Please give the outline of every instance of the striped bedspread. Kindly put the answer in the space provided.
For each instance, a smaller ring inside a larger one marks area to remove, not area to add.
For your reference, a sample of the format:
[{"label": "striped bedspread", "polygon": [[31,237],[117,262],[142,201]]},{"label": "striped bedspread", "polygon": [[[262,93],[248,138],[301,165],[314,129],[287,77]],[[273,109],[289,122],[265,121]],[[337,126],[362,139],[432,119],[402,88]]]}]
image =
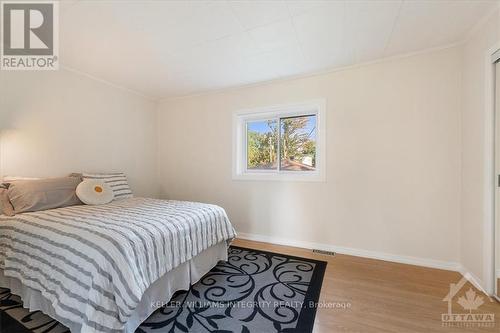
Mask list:
[{"label": "striped bedspread", "polygon": [[0,266],[6,276],[17,278],[26,286],[39,291],[52,303],[57,315],[65,320],[82,325],[82,332],[122,332],[124,324],[133,312],[146,289],[156,280],[169,271],[211,246],[234,238],[236,234],[223,209],[218,206],[191,202],[169,201],[141,198],[131,198],[100,206],[76,206],[33,213],[20,214],[13,217],[0,216]]}]

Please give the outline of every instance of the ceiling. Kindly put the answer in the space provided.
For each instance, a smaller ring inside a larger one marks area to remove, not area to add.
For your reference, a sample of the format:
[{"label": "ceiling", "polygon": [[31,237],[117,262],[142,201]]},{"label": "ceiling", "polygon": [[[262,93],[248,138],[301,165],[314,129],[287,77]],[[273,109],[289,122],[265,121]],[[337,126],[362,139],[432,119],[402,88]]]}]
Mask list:
[{"label": "ceiling", "polygon": [[470,29],[482,18],[498,6],[498,1],[377,1],[301,1],[295,0],[269,1],[105,1],[73,0],[62,2],[60,17],[60,60],[63,65],[127,88],[156,99],[185,95],[311,73],[450,44],[462,41]]}]

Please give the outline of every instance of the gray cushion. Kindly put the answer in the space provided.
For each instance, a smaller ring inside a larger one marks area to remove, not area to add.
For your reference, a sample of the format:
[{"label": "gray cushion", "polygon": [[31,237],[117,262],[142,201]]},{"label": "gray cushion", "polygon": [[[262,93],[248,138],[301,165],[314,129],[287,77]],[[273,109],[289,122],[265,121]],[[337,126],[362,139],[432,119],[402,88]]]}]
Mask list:
[{"label": "gray cushion", "polygon": [[11,203],[10,202],[7,193],[7,188],[4,186],[0,186],[0,215],[3,214],[9,216],[13,216],[14,214],[14,210]]},{"label": "gray cushion", "polygon": [[54,178],[34,180],[22,180],[10,182],[7,194],[16,214],[27,212],[32,212],[83,204],[76,195],[76,188],[82,179],[74,177],[64,177],[62,178]]}]

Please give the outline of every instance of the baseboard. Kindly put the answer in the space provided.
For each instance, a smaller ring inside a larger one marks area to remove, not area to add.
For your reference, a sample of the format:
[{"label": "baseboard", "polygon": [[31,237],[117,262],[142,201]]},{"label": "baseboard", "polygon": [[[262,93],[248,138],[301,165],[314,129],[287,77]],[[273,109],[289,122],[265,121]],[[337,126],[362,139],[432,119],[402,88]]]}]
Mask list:
[{"label": "baseboard", "polygon": [[463,267],[458,262],[449,262],[425,258],[398,255],[375,251],[345,247],[336,246],[328,244],[300,241],[262,235],[238,232],[238,238],[281,245],[310,249],[317,249],[325,251],[331,251],[342,254],[387,261],[426,267],[461,272]]},{"label": "baseboard", "polygon": [[484,287],[484,282],[459,263],[442,261],[432,259],[408,256],[404,256],[381,252],[368,250],[337,246],[326,244],[302,241],[288,239],[262,235],[238,232],[238,238],[255,241],[302,248],[309,249],[317,249],[325,251],[331,251],[342,254],[387,261],[426,267],[454,271],[461,273],[470,283],[487,295],[490,295]]},{"label": "baseboard", "polygon": [[475,287],[482,292],[487,295],[490,295],[483,286],[485,285],[483,281],[468,270],[463,266],[461,266],[459,270],[460,273]]}]

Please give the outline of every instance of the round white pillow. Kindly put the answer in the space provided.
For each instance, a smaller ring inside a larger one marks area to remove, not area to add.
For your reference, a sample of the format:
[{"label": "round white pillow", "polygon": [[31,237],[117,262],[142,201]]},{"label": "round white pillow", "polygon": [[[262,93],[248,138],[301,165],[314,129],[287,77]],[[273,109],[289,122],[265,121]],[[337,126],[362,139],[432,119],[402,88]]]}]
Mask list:
[{"label": "round white pillow", "polygon": [[97,205],[106,204],[110,202],[114,199],[114,193],[109,185],[103,181],[90,179],[86,179],[79,184],[76,189],[76,194],[81,201],[85,204],[90,205]]}]

